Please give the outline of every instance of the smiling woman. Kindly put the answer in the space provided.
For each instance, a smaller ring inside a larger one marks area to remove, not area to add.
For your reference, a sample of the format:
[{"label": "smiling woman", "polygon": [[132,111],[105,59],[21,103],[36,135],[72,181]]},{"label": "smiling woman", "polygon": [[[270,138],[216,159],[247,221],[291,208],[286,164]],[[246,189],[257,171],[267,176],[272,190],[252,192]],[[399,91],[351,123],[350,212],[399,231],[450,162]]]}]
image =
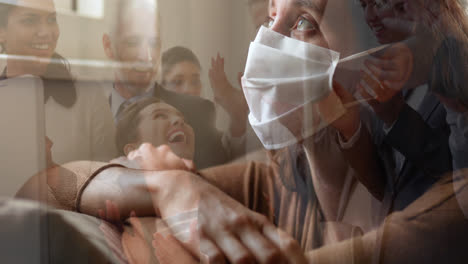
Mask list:
[{"label": "smiling woman", "polygon": [[148,97],[135,102],[126,107],[120,116],[117,125],[117,129],[116,142],[118,150],[122,155],[127,155],[132,151],[138,149],[141,144],[150,142],[153,146],[168,145],[175,154],[182,158],[190,160],[194,159],[194,133],[192,127],[185,122],[182,113],[175,108],[158,99],[152,97]]},{"label": "smiling woman", "polygon": [[55,51],[60,33],[59,27],[57,23],[55,8],[52,0],[4,0],[0,2],[0,42],[2,51],[8,55],[6,67],[2,75],[2,79],[28,74],[40,76],[44,82],[45,102],[51,97],[55,99],[59,104],[68,108],[72,106],[76,100],[76,95],[75,86],[69,70],[67,61]]},{"label": "smiling woman", "polygon": [[[0,79],[12,79],[26,75],[39,77],[44,90],[44,111],[36,112],[45,122],[45,129],[47,137],[52,141],[48,150],[51,161],[47,164],[53,165],[79,159],[102,160],[108,160],[114,157],[116,151],[113,141],[115,127],[112,122],[111,113],[106,110],[107,102],[103,91],[84,83],[75,82],[71,74],[69,65],[67,60],[56,52],[60,35],[60,31],[55,6],[53,0],[0,0],[0,42],[6,63],[6,67],[0,75]],[[19,104],[15,111],[22,111],[21,104]],[[34,89],[34,87],[23,87],[27,89]]]}]

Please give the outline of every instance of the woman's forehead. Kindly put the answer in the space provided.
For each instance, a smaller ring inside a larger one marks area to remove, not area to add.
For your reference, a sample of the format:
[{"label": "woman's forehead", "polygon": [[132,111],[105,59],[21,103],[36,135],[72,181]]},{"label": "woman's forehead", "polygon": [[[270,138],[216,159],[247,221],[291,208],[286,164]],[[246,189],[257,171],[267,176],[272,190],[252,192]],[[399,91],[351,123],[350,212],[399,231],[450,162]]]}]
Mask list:
[{"label": "woman's forehead", "polygon": [[270,9],[275,7],[300,8],[304,8],[304,7],[312,9],[320,13],[322,13],[324,10],[327,4],[328,0],[269,0],[269,4],[268,6]]},{"label": "woman's forehead", "polygon": [[163,102],[156,102],[158,103],[154,103],[147,106],[141,111],[141,114],[150,114],[156,111],[160,111],[170,113],[180,114],[181,115],[180,111],[168,104]]}]

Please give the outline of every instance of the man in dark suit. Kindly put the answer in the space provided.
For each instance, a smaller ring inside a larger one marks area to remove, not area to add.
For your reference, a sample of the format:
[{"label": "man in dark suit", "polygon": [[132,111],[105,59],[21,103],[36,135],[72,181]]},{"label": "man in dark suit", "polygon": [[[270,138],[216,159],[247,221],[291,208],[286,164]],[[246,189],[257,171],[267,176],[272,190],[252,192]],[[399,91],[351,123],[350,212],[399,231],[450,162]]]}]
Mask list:
[{"label": "man in dark suit", "polygon": [[[382,117],[382,112],[377,113],[369,109],[363,109],[361,117],[368,128],[369,132],[362,125],[359,139],[350,148],[344,148],[344,153],[356,169],[356,164],[362,163],[358,168],[366,166],[370,169],[369,159],[363,158],[368,155],[376,155],[380,171],[361,170],[361,176],[370,179],[380,177],[380,188],[373,184],[367,186],[374,186],[369,188],[376,197],[385,202],[384,211],[382,216],[394,210],[401,210],[419,197],[428,189],[445,173],[452,169],[452,161],[448,139],[450,130],[445,120],[446,114],[444,107],[434,95],[426,92],[427,88],[419,87],[413,90],[404,91],[405,96],[398,95],[381,107],[399,109],[395,120],[389,124]],[[369,154],[368,143],[363,143],[367,140],[376,145],[374,154]],[[380,111],[394,111],[388,109]]]},{"label": "man in dark suit", "polygon": [[[452,170],[452,159],[448,141],[450,130],[446,122],[446,112],[444,107],[432,92],[435,88],[424,85],[416,87],[408,87],[406,81],[399,84],[398,89],[405,87],[401,92],[395,92],[385,100],[373,99],[369,101],[369,107],[363,107],[361,113],[362,124],[359,130],[355,132],[353,136],[345,138],[346,144],[342,144],[344,153],[354,168],[362,178],[361,180],[376,197],[384,202],[384,210],[383,215],[395,210],[401,210],[419,197],[437,181],[444,173]],[[361,5],[364,11],[367,24],[373,31],[381,44],[388,44],[408,40],[414,32],[394,29],[384,26],[384,20],[404,20],[412,9],[408,8],[402,14],[395,12],[387,6],[381,6],[370,0],[361,0]],[[375,91],[393,91],[381,80],[377,80],[379,75],[375,69],[375,63],[367,63],[369,71],[361,73],[364,84],[358,88],[364,97],[371,98],[369,88]],[[412,61],[406,71],[399,66],[399,71],[403,74],[411,73],[414,69],[423,67]],[[399,52],[415,52],[405,45]]]},{"label": "man in dark suit", "polygon": [[[224,163],[229,159],[221,141],[222,134],[215,128],[215,108],[212,102],[198,97],[182,95],[166,90],[156,83],[161,49],[161,44],[159,24],[159,14],[157,0],[140,0],[136,1],[122,0],[116,5],[118,9],[116,23],[110,33],[103,36],[103,44],[107,57],[120,63],[119,68],[115,70],[115,78],[109,99],[110,106],[115,120],[117,123],[119,114],[127,105],[145,96],[155,96],[181,111],[189,124],[193,127],[195,134],[195,163],[200,169]],[[155,21],[149,24],[148,21]]]}]

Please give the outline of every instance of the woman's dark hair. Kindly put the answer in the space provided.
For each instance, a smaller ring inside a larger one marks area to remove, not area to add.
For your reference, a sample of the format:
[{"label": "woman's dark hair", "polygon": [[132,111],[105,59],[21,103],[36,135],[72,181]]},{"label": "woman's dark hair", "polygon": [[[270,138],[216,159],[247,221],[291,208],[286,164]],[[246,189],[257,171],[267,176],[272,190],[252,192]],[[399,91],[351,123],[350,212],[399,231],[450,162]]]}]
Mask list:
[{"label": "woman's dark hair", "polygon": [[[73,77],[72,77],[68,61],[63,57],[57,53],[54,53],[51,58],[51,62],[48,66],[44,75],[39,77],[43,80],[44,90],[44,97],[45,103],[51,97],[58,103],[66,108],[70,108],[75,104],[77,95]],[[7,27],[8,15],[12,8],[16,8],[16,1],[12,0],[10,4],[0,3],[0,27]],[[4,52],[4,48],[2,43],[0,43],[1,48],[1,52]]]},{"label": "woman's dark hair", "polygon": [[159,99],[155,97],[145,97],[141,99],[132,103],[125,108],[117,117],[116,141],[115,141],[118,151],[120,155],[125,155],[124,150],[125,145],[132,143],[136,143],[139,138],[138,131],[138,127],[140,123],[141,119],[139,113],[148,106],[154,104],[164,102]]},{"label": "woman's dark hair", "polygon": [[161,62],[162,70],[162,74],[163,78],[176,64],[183,62],[190,62],[194,64],[200,68],[201,70],[201,65],[196,55],[189,49],[185,47],[180,46],[176,46],[176,47],[171,48],[163,53],[162,56]]}]

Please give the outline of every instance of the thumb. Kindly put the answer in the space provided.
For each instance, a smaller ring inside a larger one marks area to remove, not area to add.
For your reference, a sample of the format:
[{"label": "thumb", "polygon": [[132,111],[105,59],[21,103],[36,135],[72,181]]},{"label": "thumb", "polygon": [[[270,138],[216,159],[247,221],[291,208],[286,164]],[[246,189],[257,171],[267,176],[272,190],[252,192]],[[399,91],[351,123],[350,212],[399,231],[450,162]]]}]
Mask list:
[{"label": "thumb", "polygon": [[183,159],[182,160],[187,168],[189,170],[193,172],[197,171],[196,170],[196,167],[194,162],[192,161],[194,160]]}]

